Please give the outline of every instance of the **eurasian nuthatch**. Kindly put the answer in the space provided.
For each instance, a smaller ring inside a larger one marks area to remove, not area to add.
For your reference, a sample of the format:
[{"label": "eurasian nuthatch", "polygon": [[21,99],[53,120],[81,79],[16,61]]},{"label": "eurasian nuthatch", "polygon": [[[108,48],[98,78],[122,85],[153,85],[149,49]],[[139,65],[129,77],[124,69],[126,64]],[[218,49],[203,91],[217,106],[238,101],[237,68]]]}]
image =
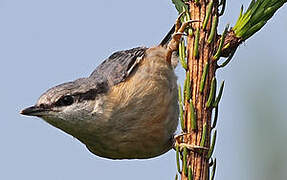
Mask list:
[{"label": "eurasian nuthatch", "polygon": [[35,106],[29,107],[20,112],[24,115],[40,117],[50,124],[73,136],[85,144],[90,151],[99,156],[114,159],[150,158],[163,154],[172,148],[173,142],[173,136],[178,124],[178,105],[177,78],[173,70],[176,65],[178,60],[176,56],[172,55],[175,50],[176,52],[183,32],[188,23],[179,24],[179,17],[177,23],[159,45],[151,48],[140,47],[114,53],[96,68],[90,76],[56,86],[50,89],[41,96]]}]

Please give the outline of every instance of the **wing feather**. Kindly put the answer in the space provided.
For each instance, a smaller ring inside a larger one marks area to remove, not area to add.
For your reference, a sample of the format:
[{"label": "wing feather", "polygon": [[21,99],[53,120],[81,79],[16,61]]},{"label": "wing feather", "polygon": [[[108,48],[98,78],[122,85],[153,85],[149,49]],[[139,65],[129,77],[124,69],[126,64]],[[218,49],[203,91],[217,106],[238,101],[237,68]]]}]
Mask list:
[{"label": "wing feather", "polygon": [[96,78],[99,76],[103,76],[107,79],[108,83],[112,86],[124,81],[129,75],[132,71],[137,65],[140,61],[144,55],[147,49],[148,48],[142,47],[136,47],[138,48],[128,49],[130,50],[119,51],[114,53],[108,58],[99,65],[92,73],[89,78]]}]

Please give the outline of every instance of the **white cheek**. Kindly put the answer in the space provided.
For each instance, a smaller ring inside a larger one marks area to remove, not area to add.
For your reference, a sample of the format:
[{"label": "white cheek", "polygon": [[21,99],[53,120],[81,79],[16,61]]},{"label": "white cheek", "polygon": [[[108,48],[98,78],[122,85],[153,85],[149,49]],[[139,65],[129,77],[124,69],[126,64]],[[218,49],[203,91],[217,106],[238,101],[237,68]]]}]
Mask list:
[{"label": "white cheek", "polygon": [[104,107],[104,102],[102,98],[97,98],[95,101],[95,102],[92,114],[103,114],[104,112],[103,105]]},{"label": "white cheek", "polygon": [[91,112],[91,107],[92,107],[90,102],[89,101],[85,101],[80,103],[75,103],[69,106],[67,106],[63,107],[62,112],[64,115],[69,116],[74,116],[78,118],[79,118],[83,116],[86,116],[84,115],[88,113],[86,112]]}]

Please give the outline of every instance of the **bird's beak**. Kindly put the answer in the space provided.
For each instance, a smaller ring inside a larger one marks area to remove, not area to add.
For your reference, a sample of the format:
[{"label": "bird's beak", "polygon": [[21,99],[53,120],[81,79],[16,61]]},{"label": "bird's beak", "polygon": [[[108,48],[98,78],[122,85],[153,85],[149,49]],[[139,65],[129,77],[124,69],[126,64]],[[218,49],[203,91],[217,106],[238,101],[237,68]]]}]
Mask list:
[{"label": "bird's beak", "polygon": [[30,116],[40,116],[44,113],[43,112],[47,111],[47,110],[38,106],[33,106],[26,108],[21,111],[20,110],[20,114]]}]

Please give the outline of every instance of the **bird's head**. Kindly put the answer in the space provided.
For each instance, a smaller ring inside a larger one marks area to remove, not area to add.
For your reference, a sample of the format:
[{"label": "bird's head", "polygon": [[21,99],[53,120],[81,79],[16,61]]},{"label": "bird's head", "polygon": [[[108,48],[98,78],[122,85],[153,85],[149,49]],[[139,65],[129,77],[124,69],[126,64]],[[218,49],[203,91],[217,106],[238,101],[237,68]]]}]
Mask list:
[{"label": "bird's head", "polygon": [[89,122],[90,121],[98,116],[102,109],[102,96],[107,90],[107,86],[103,84],[99,83],[94,83],[90,79],[86,78],[82,78],[75,81],[61,84],[50,89],[41,95],[36,104],[33,106],[23,109],[20,113],[24,115],[40,117],[50,124],[67,132],[70,134],[74,134],[74,131],[78,131],[83,126],[88,126]]}]

